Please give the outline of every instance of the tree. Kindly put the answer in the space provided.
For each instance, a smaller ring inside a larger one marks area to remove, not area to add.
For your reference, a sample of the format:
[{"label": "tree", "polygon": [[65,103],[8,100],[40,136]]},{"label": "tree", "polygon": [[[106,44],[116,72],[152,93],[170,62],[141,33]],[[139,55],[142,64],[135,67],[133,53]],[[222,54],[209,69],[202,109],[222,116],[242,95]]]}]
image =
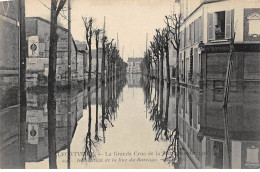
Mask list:
[{"label": "tree", "polygon": [[153,54],[152,59],[155,64],[157,72],[156,71],[157,75],[156,78],[159,79],[159,54],[157,46],[157,45],[154,41],[149,43],[151,44],[150,47],[151,49]]},{"label": "tree", "polygon": [[171,35],[171,39],[170,41],[173,47],[176,51],[177,56],[176,57],[176,83],[178,87],[179,85],[179,60],[180,42],[180,29],[182,22],[182,18],[181,14],[176,14],[174,13],[168,16],[165,16],[166,19],[165,22],[167,26],[168,30],[169,31]]},{"label": "tree", "polygon": [[86,39],[89,52],[89,63],[88,78],[88,86],[89,84],[88,88],[90,89],[91,74],[92,66],[92,56],[91,49],[92,41],[92,37],[94,33],[93,32],[93,23],[94,21],[92,17],[89,17],[89,19],[86,17],[82,17],[83,22],[86,30],[86,34],[85,37]]},{"label": "tree", "polygon": [[167,79],[167,83],[170,83],[170,74],[169,59],[169,39],[170,41],[169,36],[169,32],[167,28],[163,29],[163,34],[165,38],[164,47],[165,52],[166,56],[165,55],[166,61],[166,65]]},{"label": "tree", "polygon": [[162,31],[159,30],[161,29],[156,29],[156,35],[154,36],[154,40],[157,45],[159,55],[160,59],[160,70],[161,84],[163,84],[163,80],[164,78],[163,73],[163,69],[164,53],[164,46],[166,41]]},{"label": "tree", "polygon": [[[51,15],[50,34],[49,55],[49,62],[48,83],[48,105],[47,103],[48,111],[48,121],[51,123],[50,128],[48,131],[48,135],[55,135],[55,128],[51,128],[51,127],[56,125],[56,103],[55,99],[56,75],[56,68],[57,46],[58,36],[56,30],[57,32],[57,19],[60,12],[66,2],[66,0],[59,0],[59,2],[56,0],[52,0],[51,3]],[[57,168],[56,161],[56,155],[54,151],[49,157],[49,167],[52,168]],[[48,140],[49,150],[51,149],[56,150],[56,143],[54,139],[50,139]]]},{"label": "tree", "polygon": [[96,29],[95,32],[95,36],[96,40],[95,38],[96,44],[96,89],[98,89],[98,81],[99,67],[98,52],[99,54],[99,35],[101,30],[100,29]]}]

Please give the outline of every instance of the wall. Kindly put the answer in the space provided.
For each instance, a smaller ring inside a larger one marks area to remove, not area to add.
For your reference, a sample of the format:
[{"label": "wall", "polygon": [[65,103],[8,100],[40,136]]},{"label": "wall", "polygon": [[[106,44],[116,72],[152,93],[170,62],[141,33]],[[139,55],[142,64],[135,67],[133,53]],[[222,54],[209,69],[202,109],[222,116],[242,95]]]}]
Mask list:
[{"label": "wall", "polygon": [[9,107],[18,104],[18,100],[19,80],[19,28],[19,7],[18,9],[19,2],[18,0],[12,1],[0,2],[0,109],[8,108]]},{"label": "wall", "polygon": [[[36,17],[30,17],[26,19],[26,24],[27,26],[26,31],[28,40],[30,36],[38,36],[39,44],[38,42],[39,48],[39,56],[29,56],[27,60],[28,64],[27,65],[27,73],[30,78],[33,78],[32,73],[36,73],[35,77],[41,76],[48,77],[48,72],[49,44],[50,25],[49,21],[44,21],[46,20]],[[57,34],[59,35],[57,47],[57,58],[56,75],[56,79],[59,84],[65,85],[67,84],[68,70],[68,38],[68,34],[67,30],[60,27],[57,28]],[[73,40],[71,43],[71,62],[72,80],[76,79],[77,75],[77,59],[75,46]],[[34,78],[36,81],[39,79]],[[29,80],[28,82],[29,85]]]}]

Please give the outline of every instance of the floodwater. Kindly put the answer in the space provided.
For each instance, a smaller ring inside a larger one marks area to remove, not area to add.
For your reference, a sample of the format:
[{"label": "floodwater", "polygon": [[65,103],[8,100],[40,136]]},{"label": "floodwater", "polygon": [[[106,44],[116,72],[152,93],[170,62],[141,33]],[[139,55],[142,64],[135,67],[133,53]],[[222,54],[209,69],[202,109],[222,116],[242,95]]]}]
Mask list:
[{"label": "floodwater", "polygon": [[260,106],[259,93],[254,92],[230,93],[228,107],[225,111],[222,107],[223,91],[210,91],[202,92],[184,87],[177,89],[172,85],[159,83],[155,80],[148,80],[140,75],[134,74],[110,83],[105,86],[100,86],[96,92],[94,88],[90,90],[73,90],[70,98],[66,90],[59,90],[56,94],[56,119],[51,117],[52,121],[48,120],[47,107],[47,94],[35,91],[27,92],[27,107],[26,120],[22,122],[18,106],[11,106],[1,111],[1,136],[0,162],[1,168],[56,168],[63,169],[70,168],[74,169],[83,168],[221,168],[260,168]]}]

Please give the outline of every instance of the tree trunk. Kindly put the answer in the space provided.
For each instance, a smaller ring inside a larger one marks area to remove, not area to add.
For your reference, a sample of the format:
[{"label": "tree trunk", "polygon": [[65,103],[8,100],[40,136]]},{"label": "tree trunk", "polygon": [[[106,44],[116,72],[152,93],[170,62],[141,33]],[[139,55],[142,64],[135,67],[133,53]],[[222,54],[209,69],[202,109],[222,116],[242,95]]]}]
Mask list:
[{"label": "tree trunk", "polygon": [[160,59],[160,76],[161,78],[159,79],[164,80],[163,71],[163,65],[164,57],[163,52]]},{"label": "tree trunk", "polygon": [[159,71],[160,73],[159,66],[159,56],[157,59],[157,78],[159,81],[159,75],[160,77]]},{"label": "tree trunk", "polygon": [[153,66],[151,61],[150,65],[151,63],[151,75],[149,75],[153,77]]},{"label": "tree trunk", "polygon": [[92,68],[92,60],[91,45],[91,39],[90,37],[90,41],[88,45],[89,49],[89,62],[88,77],[88,86],[90,87],[91,76]]},{"label": "tree trunk", "polygon": [[176,54],[177,52],[176,63],[176,85],[178,88],[180,83],[179,80],[179,50],[177,50]]},{"label": "tree trunk", "polygon": [[98,47],[98,35],[96,35],[96,91],[98,95],[98,90],[97,92],[98,88],[98,81],[99,67],[98,52],[99,54]]},{"label": "tree trunk", "polygon": [[52,168],[57,168],[56,161],[56,142],[54,138],[56,138],[56,128],[55,130],[56,122],[56,102],[55,98],[56,76],[56,66],[57,46],[57,32],[56,34],[57,26],[57,19],[56,12],[57,2],[52,0],[51,5],[51,17],[50,34],[49,55],[49,63],[48,84],[48,105],[47,103],[48,109],[48,125],[49,123],[48,129],[48,133],[49,137],[48,141],[49,155],[49,167]]},{"label": "tree trunk", "polygon": [[101,69],[101,85],[105,83],[105,71],[104,73],[105,69],[105,43],[104,38],[103,36],[102,45],[102,54]]},{"label": "tree trunk", "polygon": [[24,0],[20,0],[20,5],[19,3],[20,9],[20,145],[19,149],[20,153],[20,157],[19,168],[25,169],[25,153],[26,133],[26,116],[27,108],[26,89],[26,67],[27,47],[26,38],[25,11],[25,2]]},{"label": "tree trunk", "polygon": [[84,52],[83,57],[83,75],[84,89],[86,85],[85,72],[86,74],[86,55]]},{"label": "tree trunk", "polygon": [[166,63],[167,77],[167,83],[170,83],[170,72],[169,59],[169,52],[168,43],[167,41],[167,45],[166,48],[167,46],[166,51]]}]

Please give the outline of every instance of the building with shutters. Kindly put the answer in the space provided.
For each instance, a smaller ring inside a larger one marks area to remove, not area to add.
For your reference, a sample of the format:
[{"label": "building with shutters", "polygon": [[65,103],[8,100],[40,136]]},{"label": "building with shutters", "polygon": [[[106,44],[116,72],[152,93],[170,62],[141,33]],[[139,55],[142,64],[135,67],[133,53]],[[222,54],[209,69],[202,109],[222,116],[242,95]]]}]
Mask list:
[{"label": "building with shutters", "polygon": [[184,20],[180,30],[181,41],[180,50],[180,81],[186,84],[190,84],[197,87],[213,89],[216,88],[223,88],[224,85],[230,48],[230,39],[232,35],[235,35],[234,44],[235,52],[233,56],[233,64],[231,78],[231,87],[237,89],[243,89],[245,85],[251,86],[260,81],[260,33],[259,29],[260,23],[260,1],[252,0],[248,3],[242,0],[180,0],[179,4],[181,14]]}]

